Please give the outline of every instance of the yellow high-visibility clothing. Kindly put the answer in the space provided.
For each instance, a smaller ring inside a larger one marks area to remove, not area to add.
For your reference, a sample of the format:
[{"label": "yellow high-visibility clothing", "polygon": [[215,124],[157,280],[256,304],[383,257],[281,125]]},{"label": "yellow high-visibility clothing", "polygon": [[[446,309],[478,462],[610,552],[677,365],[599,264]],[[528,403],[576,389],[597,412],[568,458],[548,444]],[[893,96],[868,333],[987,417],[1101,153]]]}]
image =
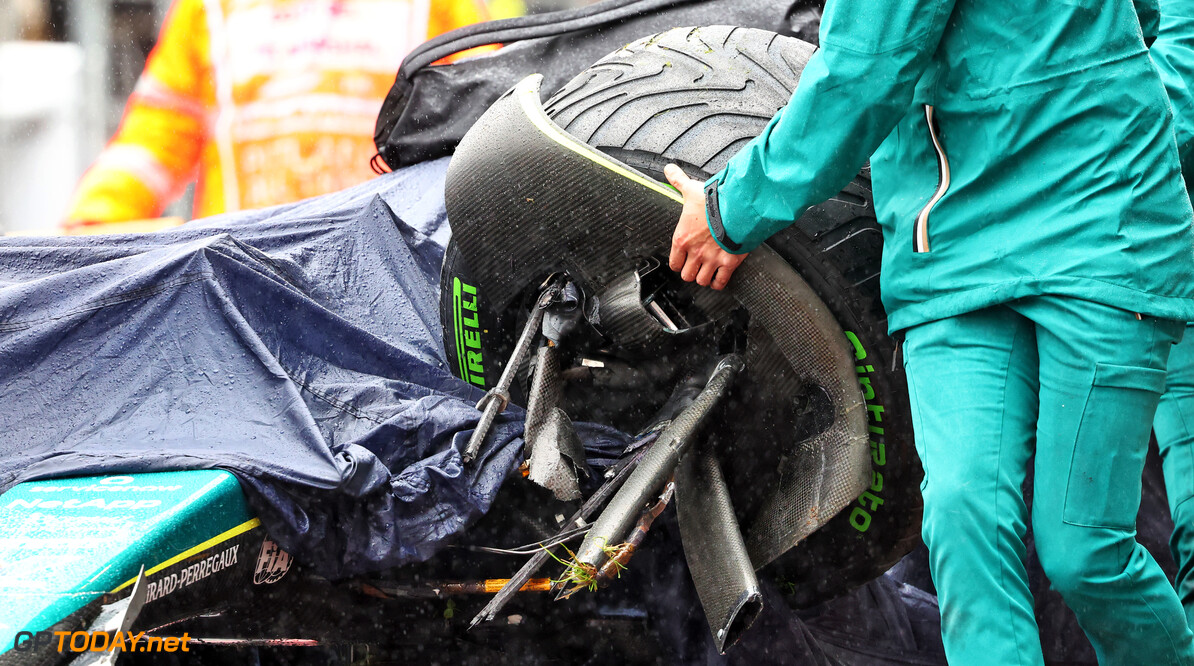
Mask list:
[{"label": "yellow high-visibility clothing", "polygon": [[127,107],[119,131],[81,180],[66,221],[115,221],[155,217],[198,176],[194,215],[200,217],[222,212],[280,204],[345,188],[374,177],[368,161],[375,152],[373,132],[376,116],[403,57],[425,39],[484,18],[481,0],[176,0]]}]

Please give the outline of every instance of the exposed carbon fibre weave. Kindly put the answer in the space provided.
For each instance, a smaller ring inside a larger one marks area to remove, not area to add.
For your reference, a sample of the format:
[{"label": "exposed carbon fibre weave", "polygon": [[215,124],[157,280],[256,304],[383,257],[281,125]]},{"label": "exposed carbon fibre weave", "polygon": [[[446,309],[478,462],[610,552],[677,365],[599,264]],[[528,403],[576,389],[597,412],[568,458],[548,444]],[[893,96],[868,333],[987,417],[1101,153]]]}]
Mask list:
[{"label": "exposed carbon fibre weave", "polygon": [[689,451],[676,471],[675,483],[679,524],[685,556],[719,653],[734,644],[762,610],[762,594],[735,515],[729,491],[712,446]]},{"label": "exposed carbon fibre weave", "polygon": [[[716,424],[716,433],[727,445],[722,464],[754,566],[762,567],[822,525],[868,486],[870,471],[865,409],[843,332],[812,289],[779,257],[763,246],[737,272],[728,292],[751,312],[744,389],[735,397],[734,414],[752,416]],[[447,203],[455,240],[473,275],[496,307],[507,307],[523,289],[553,270],[566,270],[590,296],[633,270],[644,258],[665,253],[680,205],[643,182],[644,176],[563,134],[541,110],[537,79],[532,77],[511,91],[482,117],[459,147],[447,177]],[[824,402],[825,426],[809,429],[802,403],[811,397]]]}]

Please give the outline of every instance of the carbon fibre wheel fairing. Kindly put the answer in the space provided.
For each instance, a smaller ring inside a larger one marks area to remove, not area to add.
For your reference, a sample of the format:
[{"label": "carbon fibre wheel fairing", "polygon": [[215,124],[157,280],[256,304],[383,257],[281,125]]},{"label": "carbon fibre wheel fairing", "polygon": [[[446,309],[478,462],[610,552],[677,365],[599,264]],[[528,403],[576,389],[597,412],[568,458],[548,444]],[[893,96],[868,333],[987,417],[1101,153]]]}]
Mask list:
[{"label": "carbon fibre wheel fairing", "polygon": [[729,492],[713,447],[704,447],[687,455],[676,472],[675,483],[677,513],[685,557],[693,577],[718,651],[723,653],[739,639],[763,609],[762,594],[737,522]]},{"label": "carbon fibre wheel fairing", "polygon": [[[749,312],[744,373],[721,421],[711,425],[715,437],[726,444],[719,453],[729,492],[754,567],[763,567],[813,532],[865,490],[871,481],[866,411],[847,338],[816,293],[782,258],[762,246],[741,266],[724,295],[689,286],[689,297],[715,320],[740,307]],[[505,95],[477,122],[459,146],[447,175],[446,194],[455,245],[469,270],[472,290],[492,308],[516,307],[521,294],[551,273],[566,270],[588,299],[586,311],[601,311],[595,297],[654,257],[665,256],[682,201],[674,190],[564,133],[544,112],[539,95],[539,77],[529,77]],[[479,328],[472,336],[498,335],[497,331]],[[620,340],[610,339],[615,352]]]}]

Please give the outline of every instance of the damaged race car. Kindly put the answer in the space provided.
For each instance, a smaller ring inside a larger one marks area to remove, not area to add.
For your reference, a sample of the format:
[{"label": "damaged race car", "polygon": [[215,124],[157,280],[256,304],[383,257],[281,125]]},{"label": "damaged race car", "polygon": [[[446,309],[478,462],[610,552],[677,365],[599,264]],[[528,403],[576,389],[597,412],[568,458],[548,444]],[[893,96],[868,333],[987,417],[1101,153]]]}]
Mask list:
[{"label": "damaged race car", "polygon": [[[682,201],[661,175],[669,162],[702,179],[716,172],[786,104],[814,47],[798,38],[819,13],[800,4],[609,0],[593,8],[466,28],[428,43],[408,57],[378,123],[379,158],[396,172],[354,190],[278,209],[212,218],[159,234],[76,243],[11,239],[0,253],[3,286],[25,299],[0,328],[13,359],[2,380],[60,419],[0,421],[30,446],[6,448],[0,485],[0,663],[165,659],[381,662],[387,659],[690,662],[776,649],[771,660],[816,654],[834,663],[942,663],[936,628],[917,619],[937,612],[931,595],[880,577],[918,544],[920,480],[898,347],[887,335],[878,284],[881,243],[865,169],[844,191],[753,252],[724,293],[681,282],[663,259]],[[493,56],[432,67],[443,55],[494,41],[508,45]],[[67,306],[37,293],[74,284],[81,295]]]}]

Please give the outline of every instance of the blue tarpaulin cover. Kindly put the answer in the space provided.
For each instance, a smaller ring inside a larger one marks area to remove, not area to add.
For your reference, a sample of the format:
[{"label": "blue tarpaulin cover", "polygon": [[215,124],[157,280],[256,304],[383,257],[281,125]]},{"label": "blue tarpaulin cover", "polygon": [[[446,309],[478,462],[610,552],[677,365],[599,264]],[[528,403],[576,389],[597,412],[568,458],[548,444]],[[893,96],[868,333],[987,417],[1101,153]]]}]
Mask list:
[{"label": "blue tarpaulin cover", "polygon": [[[506,474],[519,462],[523,413],[514,407],[497,421],[477,464],[463,465],[460,457],[479,415],[473,407],[483,392],[455,378],[445,364],[438,304],[438,276],[447,230],[443,197],[447,159],[417,165],[343,192],[286,206],[209,218],[165,232],[115,236],[0,239],[0,476],[0,492],[21,481],[57,476],[220,467],[235,472],[274,539],[326,575],[343,576],[424,559],[488,508]],[[622,446],[618,433],[587,427],[581,436],[596,449]]]}]

